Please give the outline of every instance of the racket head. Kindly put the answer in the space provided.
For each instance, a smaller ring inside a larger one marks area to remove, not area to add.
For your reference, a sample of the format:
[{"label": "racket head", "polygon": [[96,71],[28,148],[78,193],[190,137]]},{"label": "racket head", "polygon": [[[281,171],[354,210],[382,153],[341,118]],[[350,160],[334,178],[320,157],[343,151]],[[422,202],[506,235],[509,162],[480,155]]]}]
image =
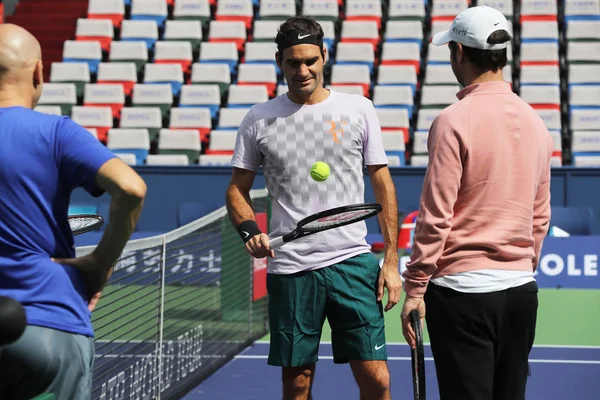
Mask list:
[{"label": "racket head", "polygon": [[413,330],[414,330],[416,338],[416,345],[414,349],[411,348],[411,360],[413,381],[414,399],[417,400],[425,400],[426,387],[425,372],[424,350],[423,339],[423,330],[421,326],[420,314],[416,309],[410,312],[410,322]]},{"label": "racket head", "polygon": [[299,221],[296,227],[307,233],[314,233],[336,228],[358,222],[369,218],[376,215],[382,211],[382,206],[377,203],[362,203],[360,204],[348,205],[329,209],[311,215]]},{"label": "racket head", "polygon": [[69,215],[68,219],[73,235],[78,235],[92,231],[96,230],[102,226],[104,221],[102,217],[98,215],[92,214],[78,214],[74,215]]}]

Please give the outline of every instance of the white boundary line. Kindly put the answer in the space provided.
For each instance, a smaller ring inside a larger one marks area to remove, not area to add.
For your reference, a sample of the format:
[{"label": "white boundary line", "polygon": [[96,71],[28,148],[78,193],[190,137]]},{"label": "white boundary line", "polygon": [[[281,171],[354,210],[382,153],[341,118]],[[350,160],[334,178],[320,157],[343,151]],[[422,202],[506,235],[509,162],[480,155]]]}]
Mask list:
[{"label": "white boundary line", "polygon": [[[536,348],[556,348],[561,349],[559,348],[570,349],[596,349],[600,350],[600,346],[592,345],[543,345],[545,344],[538,345],[534,344],[533,347]],[[401,342],[387,342],[386,345],[391,346],[408,346],[407,343]],[[261,340],[262,341],[255,341],[254,344],[263,345],[268,345],[270,342]],[[323,341],[319,344],[326,345],[331,345],[331,341]],[[430,346],[429,341],[423,344],[426,346]]]}]

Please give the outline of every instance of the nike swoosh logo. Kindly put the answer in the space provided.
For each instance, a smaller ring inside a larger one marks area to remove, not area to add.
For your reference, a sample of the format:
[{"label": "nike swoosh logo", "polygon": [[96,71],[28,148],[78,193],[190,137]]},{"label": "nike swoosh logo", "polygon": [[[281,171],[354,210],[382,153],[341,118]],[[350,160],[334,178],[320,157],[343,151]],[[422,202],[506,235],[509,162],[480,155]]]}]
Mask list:
[{"label": "nike swoosh logo", "polygon": [[496,22],[498,23],[494,23],[494,26],[496,26],[501,22]]},{"label": "nike swoosh logo", "polygon": [[245,231],[242,231],[243,234],[245,234],[244,238],[247,238],[249,235],[249,233]]},{"label": "nike swoosh logo", "polygon": [[385,344],[384,344],[380,346],[375,345],[375,350],[378,350],[385,346]]},{"label": "nike swoosh logo", "polygon": [[311,36],[311,34],[304,35],[300,35],[299,33],[298,38],[300,40],[301,40],[309,36]]}]

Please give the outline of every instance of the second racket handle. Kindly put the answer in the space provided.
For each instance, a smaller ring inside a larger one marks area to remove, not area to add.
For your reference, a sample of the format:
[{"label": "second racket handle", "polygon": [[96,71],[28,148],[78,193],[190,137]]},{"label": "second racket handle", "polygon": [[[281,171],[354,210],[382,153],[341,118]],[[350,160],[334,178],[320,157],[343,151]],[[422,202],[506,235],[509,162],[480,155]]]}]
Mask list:
[{"label": "second racket handle", "polygon": [[284,236],[279,236],[281,237],[277,237],[270,240],[269,244],[272,250],[276,249],[280,247],[284,244],[283,237]]}]

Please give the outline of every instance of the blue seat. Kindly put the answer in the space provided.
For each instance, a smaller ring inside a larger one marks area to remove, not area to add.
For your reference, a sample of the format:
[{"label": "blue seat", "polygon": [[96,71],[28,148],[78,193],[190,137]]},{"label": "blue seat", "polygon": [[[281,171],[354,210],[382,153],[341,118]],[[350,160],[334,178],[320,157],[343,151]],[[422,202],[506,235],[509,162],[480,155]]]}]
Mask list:
[{"label": "blue seat", "polygon": [[116,154],[118,153],[125,154],[134,154],[136,157],[136,165],[141,165],[145,164],[145,161],[149,153],[149,149],[134,148],[136,149],[111,149],[112,152]]},{"label": "blue seat", "polygon": [[65,58],[61,61],[67,63],[87,63],[89,67],[89,72],[92,74],[97,74],[98,68],[102,60],[98,59],[83,59],[69,58]]}]

